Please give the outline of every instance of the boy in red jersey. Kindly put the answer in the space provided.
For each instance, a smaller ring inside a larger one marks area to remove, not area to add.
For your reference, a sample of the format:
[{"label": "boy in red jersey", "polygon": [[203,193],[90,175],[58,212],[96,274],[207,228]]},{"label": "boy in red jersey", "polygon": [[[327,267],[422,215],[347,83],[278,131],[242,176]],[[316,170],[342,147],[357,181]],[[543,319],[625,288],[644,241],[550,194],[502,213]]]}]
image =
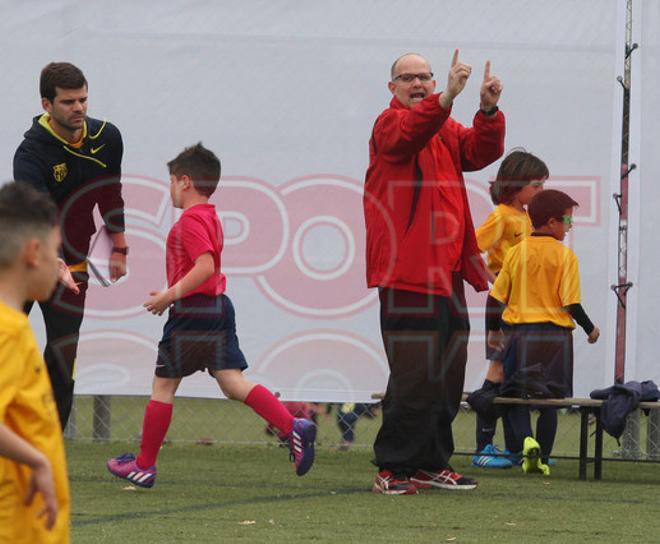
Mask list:
[{"label": "boy in red jersey", "polygon": [[144,307],[152,313],[159,316],[169,307],[169,314],[159,346],[151,399],[145,410],[140,455],[125,454],[108,460],[107,467],[111,473],[141,487],[152,487],[156,477],[156,459],[171,421],[174,396],[182,378],[200,370],[208,370],[215,378],[226,398],[244,402],[269,423],[287,436],[292,458],[299,476],[304,475],[313,465],[316,425],[305,419],[295,419],[283,405],[267,388],[246,379],[241,372],[248,367],[236,334],[234,309],[230,299],[225,295],[226,279],[221,270],[221,253],[223,246],[223,231],[215,207],[208,202],[220,179],[220,162],[214,154],[199,144],[186,149],[168,164],[170,175],[170,194],[174,208],[183,209],[183,213],[168,234],[166,252],[166,268],[169,289],[161,292],[152,292]]}]

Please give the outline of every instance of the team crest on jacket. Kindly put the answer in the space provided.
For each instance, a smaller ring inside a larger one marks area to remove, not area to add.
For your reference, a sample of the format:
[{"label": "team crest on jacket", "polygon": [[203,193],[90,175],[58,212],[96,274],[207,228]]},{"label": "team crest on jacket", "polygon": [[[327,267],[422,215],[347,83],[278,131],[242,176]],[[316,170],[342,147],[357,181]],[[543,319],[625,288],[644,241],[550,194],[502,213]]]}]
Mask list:
[{"label": "team crest on jacket", "polygon": [[61,163],[53,166],[53,174],[54,178],[58,183],[62,182],[68,173],[67,163]]}]

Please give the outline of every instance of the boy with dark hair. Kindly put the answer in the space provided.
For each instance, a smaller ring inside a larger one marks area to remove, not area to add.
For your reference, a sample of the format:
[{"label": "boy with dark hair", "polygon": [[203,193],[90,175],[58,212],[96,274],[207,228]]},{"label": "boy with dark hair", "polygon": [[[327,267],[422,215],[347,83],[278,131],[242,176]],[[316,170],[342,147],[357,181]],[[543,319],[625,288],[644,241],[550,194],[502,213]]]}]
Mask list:
[{"label": "boy with dark hair", "polygon": [[[479,250],[487,254],[487,269],[490,283],[494,281],[502,266],[503,259],[508,249],[516,245],[532,232],[532,226],[526,208],[535,194],[542,190],[549,175],[549,171],[544,161],[532,154],[521,149],[517,149],[508,154],[500,165],[495,179],[490,186],[491,199],[496,206],[475,232]],[[501,453],[493,443],[497,418],[487,418],[477,414],[476,423],[476,453],[471,460],[474,466],[486,468],[509,468],[513,466],[512,461]],[[504,375],[501,351],[491,349],[486,342],[486,354],[489,364],[482,391],[491,391],[498,390],[504,379]],[[506,418],[503,422],[505,441],[508,450],[511,435]]]},{"label": "boy with dark hair", "polygon": [[170,175],[170,194],[174,208],[183,209],[183,214],[167,235],[166,266],[169,289],[153,293],[144,305],[153,314],[160,315],[169,307],[169,314],[159,346],[151,399],[146,408],[139,456],[125,454],[108,460],[107,467],[111,473],[141,487],[153,487],[156,477],[156,459],[171,422],[174,396],[182,378],[200,370],[207,370],[217,381],[226,398],[244,402],[268,422],[287,436],[292,459],[299,477],[304,475],[313,465],[316,425],[305,419],[295,419],[277,398],[264,386],[250,382],[241,374],[248,366],[239,345],[232,302],[225,294],[226,280],[221,270],[221,253],[223,246],[223,231],[215,207],[208,202],[220,179],[220,162],[214,154],[199,143],[184,151],[168,164]]},{"label": "boy with dark hair", "polygon": [[[72,406],[74,389],[74,369],[88,283],[87,260],[91,237],[96,229],[92,212],[97,205],[111,238],[113,247],[109,262],[110,280],[115,281],[125,275],[127,248],[124,232],[124,206],[120,184],[123,149],[121,134],[113,124],[87,116],[88,98],[87,82],[81,70],[68,62],[53,62],[43,68],[39,83],[43,113],[34,118],[15,154],[13,164],[14,178],[50,195],[60,211],[59,221],[62,240],[62,257],[78,285],[75,289],[59,285],[50,298],[39,302],[47,334],[44,356],[53,388],[62,428],[66,426]],[[29,314],[33,303],[29,300],[24,310]]]},{"label": "boy with dark hair", "polygon": [[59,274],[58,251],[60,240],[55,207],[50,198],[24,184],[10,183],[0,187],[0,542],[10,542],[16,544],[69,543],[69,489],[63,440],[56,407],[46,369],[27,317],[22,310],[26,300],[46,300],[54,289]]},{"label": "boy with dark hair", "polygon": [[174,159],[167,163],[170,174],[179,177],[186,174],[194,180],[195,189],[203,196],[210,198],[216,189],[221,175],[221,165],[215,154],[198,143],[195,145],[187,148]]},{"label": "boy with dark hair", "polygon": [[[590,343],[595,343],[600,335],[599,327],[595,327],[581,307],[578,262],[575,253],[561,243],[572,226],[573,208],[578,205],[569,195],[557,190],[544,190],[533,197],[527,208],[534,230],[530,236],[508,250],[501,269],[488,297],[488,345],[494,349],[504,349],[505,389],[509,384],[523,390],[527,387],[552,391],[552,396],[572,396],[573,354],[572,332],[576,322],[584,329]],[[557,426],[557,408],[542,407],[537,421],[536,438],[532,435],[529,407],[525,406],[511,406],[506,414],[515,438],[513,452],[522,452],[524,472],[540,472],[548,476],[550,470],[547,464],[554,442]],[[502,320],[507,328],[504,338],[501,329]]]}]

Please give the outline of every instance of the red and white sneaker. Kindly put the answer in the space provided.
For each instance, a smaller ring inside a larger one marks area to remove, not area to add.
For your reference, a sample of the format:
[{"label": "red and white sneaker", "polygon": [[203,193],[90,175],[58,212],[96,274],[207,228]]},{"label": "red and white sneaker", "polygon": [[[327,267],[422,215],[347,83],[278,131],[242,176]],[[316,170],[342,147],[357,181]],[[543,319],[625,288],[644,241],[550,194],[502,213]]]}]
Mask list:
[{"label": "red and white sneaker", "polygon": [[475,489],[478,485],[477,481],[454,472],[449,469],[434,471],[423,470],[419,469],[409,480],[420,489],[428,489],[435,488],[455,490],[470,490]]},{"label": "red and white sneaker", "polygon": [[417,489],[416,485],[412,483],[410,479],[406,477],[396,477],[392,471],[388,470],[382,470],[376,475],[372,489],[372,492],[390,495],[400,495],[417,494]]}]

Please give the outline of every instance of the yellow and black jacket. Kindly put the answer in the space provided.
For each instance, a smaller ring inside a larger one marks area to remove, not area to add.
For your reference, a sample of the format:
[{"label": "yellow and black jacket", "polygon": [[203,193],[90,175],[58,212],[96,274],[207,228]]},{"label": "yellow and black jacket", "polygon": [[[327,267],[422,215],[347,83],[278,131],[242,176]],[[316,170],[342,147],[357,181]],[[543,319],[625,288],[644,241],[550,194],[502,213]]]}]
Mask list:
[{"label": "yellow and black jacket", "polygon": [[29,183],[37,189],[50,194],[60,210],[60,222],[63,244],[63,257],[68,264],[75,264],[85,260],[89,249],[90,239],[95,231],[93,210],[96,204],[110,232],[124,232],[124,204],[121,192],[121,165],[123,146],[121,135],[117,127],[110,123],[87,117],[85,122],[82,140],[76,144],[70,144],[53,131],[48,122],[48,113],[34,118],[32,126],[26,133],[14,156],[13,171],[15,180]]}]

